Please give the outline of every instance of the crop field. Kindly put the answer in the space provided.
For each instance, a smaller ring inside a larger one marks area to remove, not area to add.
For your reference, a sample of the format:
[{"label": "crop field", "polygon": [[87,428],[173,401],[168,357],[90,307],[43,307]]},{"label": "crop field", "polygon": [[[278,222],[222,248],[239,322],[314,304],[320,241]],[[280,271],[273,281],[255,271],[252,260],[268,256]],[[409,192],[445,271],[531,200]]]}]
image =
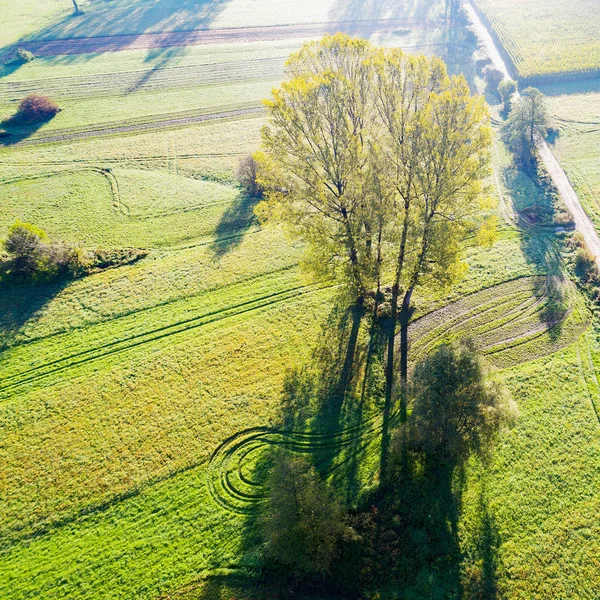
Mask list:
[{"label": "crop field", "polygon": [[[320,36],[327,22],[346,23],[378,42],[444,56],[441,3],[355,2],[351,0],[190,2],[126,0],[81,2],[84,17],[70,17],[70,1],[28,0],[9,6],[0,34],[2,45],[54,42],[31,63],[0,70],[0,115],[12,115],[20,98],[34,91],[52,96],[63,110],[40,127],[7,126],[10,136],[0,138],[0,239],[16,218],[43,227],[51,238],[90,248],[142,248],[149,254],[135,263],[52,284],[3,286],[0,297],[0,599],[166,598],[205,599],[265,597],[251,577],[259,545],[256,517],[264,497],[265,457],[274,445],[311,456],[351,507],[362,489],[377,482],[383,407],[369,365],[369,323],[363,311],[351,308],[332,282],[309,279],[299,265],[303,248],[276,227],[260,226],[253,213],[256,200],[243,194],[235,178],[237,161],[256,148],[264,116],[260,101],[282,80],[285,58],[306,39]],[[600,588],[599,563],[600,350],[597,319],[583,295],[561,270],[561,241],[551,229],[524,225],[514,216],[532,197],[523,174],[514,172],[499,141],[495,150],[493,192],[499,199],[498,241],[491,247],[467,248],[468,275],[452,289],[422,292],[410,330],[413,362],[441,342],[470,334],[510,389],[521,411],[516,427],[504,433],[488,465],[474,459],[467,467],[459,532],[465,582],[491,551],[499,598],[594,598]],[[177,41],[142,36],[193,33],[207,28],[219,34],[210,41]],[[452,56],[452,70],[472,74],[469,48]],[[561,130],[558,147],[568,169],[569,132]],[[110,39],[111,49],[80,45],[91,37]],[[138,46],[120,47],[116,35],[137,37]],[[261,27],[290,27],[271,40]],[[338,365],[354,364],[350,377]]]},{"label": "crop field", "polygon": [[520,78],[530,78],[556,76],[567,73],[584,74],[600,70],[600,40],[597,33],[600,22],[600,15],[587,0],[573,0],[569,2],[558,0],[529,0],[525,2],[516,2],[512,0],[476,0],[476,4],[484,14],[512,61]]}]

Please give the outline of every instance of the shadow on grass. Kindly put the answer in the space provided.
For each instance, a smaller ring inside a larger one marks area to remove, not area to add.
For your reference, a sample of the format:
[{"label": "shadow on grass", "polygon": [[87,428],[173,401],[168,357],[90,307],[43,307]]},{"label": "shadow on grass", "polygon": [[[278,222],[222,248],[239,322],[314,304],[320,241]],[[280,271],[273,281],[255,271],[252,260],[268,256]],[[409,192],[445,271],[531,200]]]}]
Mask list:
[{"label": "shadow on grass", "polygon": [[6,133],[0,137],[0,146],[9,147],[29,138],[33,135],[41,128],[52,120],[55,115],[50,116],[30,122],[24,122],[19,119],[17,114],[0,123],[0,126]]},{"label": "shadow on grass", "polygon": [[228,253],[235,249],[243,240],[244,236],[251,227],[258,222],[254,214],[254,207],[258,203],[259,199],[243,193],[237,197],[225,211],[221,217],[215,229],[215,241],[212,243],[211,248],[215,259],[218,260]]},{"label": "shadow on grass", "polygon": [[34,320],[52,300],[69,284],[68,279],[49,284],[10,284],[0,282],[0,350],[11,343],[24,325]]}]

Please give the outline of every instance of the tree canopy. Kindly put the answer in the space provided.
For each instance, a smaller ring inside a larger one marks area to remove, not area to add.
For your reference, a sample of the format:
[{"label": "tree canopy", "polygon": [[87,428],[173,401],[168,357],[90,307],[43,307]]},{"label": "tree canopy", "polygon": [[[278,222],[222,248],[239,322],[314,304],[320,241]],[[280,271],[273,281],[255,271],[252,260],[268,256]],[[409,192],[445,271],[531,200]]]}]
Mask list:
[{"label": "tree canopy", "polygon": [[[491,133],[485,99],[471,94],[464,76],[450,77],[441,59],[407,55],[397,48],[377,48],[368,42],[339,34],[308,43],[289,59],[286,68],[288,78],[266,103],[269,118],[262,131],[262,146],[255,156],[259,166],[259,181],[265,190],[265,199],[257,208],[259,215],[284,224],[295,234],[308,242],[309,262],[317,272],[339,278],[360,300],[371,290],[380,290],[383,283],[391,284],[392,290],[386,397],[391,398],[394,357],[394,339],[398,314],[406,335],[409,305],[415,288],[432,281],[439,285],[450,284],[464,272],[463,252],[467,238],[476,233],[489,233],[495,222],[483,220],[481,208],[483,181],[488,172]],[[401,346],[401,380],[406,383],[406,336]]]},{"label": "tree canopy", "polygon": [[455,461],[464,458],[470,451],[485,449],[499,428],[513,419],[517,409],[505,389],[492,379],[470,340],[459,343],[442,345],[431,355],[416,365],[411,381],[412,410],[410,420],[414,441],[431,456]]},{"label": "tree canopy", "polygon": [[503,138],[511,149],[520,163],[527,167],[531,166],[535,158],[535,151],[536,135],[545,135],[548,128],[548,115],[545,97],[537,88],[529,87],[523,91],[521,96],[514,104],[510,115],[503,128]]}]

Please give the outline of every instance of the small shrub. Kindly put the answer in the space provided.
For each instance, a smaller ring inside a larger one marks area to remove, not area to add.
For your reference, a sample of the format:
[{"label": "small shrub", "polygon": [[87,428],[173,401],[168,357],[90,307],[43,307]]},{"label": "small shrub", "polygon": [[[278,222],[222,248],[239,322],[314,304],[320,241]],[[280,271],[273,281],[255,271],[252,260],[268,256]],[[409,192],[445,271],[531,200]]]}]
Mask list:
[{"label": "small shrub", "polygon": [[485,80],[488,91],[494,94],[499,95],[499,84],[503,81],[504,77],[503,72],[491,65],[487,65],[483,71],[483,75]]},{"label": "small shrub", "polygon": [[598,272],[594,256],[588,248],[584,246],[577,249],[575,260],[575,273],[585,282],[589,282],[598,276]]},{"label": "small shrub", "polygon": [[87,261],[86,266],[87,272],[91,272],[125,265],[133,263],[147,256],[149,251],[142,249],[132,248],[106,249],[100,248],[94,251]]},{"label": "small shrub", "polygon": [[31,94],[20,101],[16,117],[17,120],[25,122],[32,122],[45,120],[53,117],[61,110],[57,103],[45,96],[35,94]]},{"label": "small shrub", "polygon": [[44,249],[47,239],[47,235],[42,229],[38,228],[33,225],[17,220],[9,229],[7,238],[4,243],[4,249],[12,260],[11,271],[20,276],[27,278],[43,268],[45,260],[44,253]]},{"label": "small shrub", "polygon": [[33,53],[27,50],[22,48],[18,48],[16,52],[16,61],[23,64],[33,61],[35,57]]},{"label": "small shrub", "polygon": [[236,176],[240,184],[249,195],[255,197],[262,197],[264,191],[257,181],[258,170],[258,166],[256,161],[252,155],[248,155],[239,160]]}]

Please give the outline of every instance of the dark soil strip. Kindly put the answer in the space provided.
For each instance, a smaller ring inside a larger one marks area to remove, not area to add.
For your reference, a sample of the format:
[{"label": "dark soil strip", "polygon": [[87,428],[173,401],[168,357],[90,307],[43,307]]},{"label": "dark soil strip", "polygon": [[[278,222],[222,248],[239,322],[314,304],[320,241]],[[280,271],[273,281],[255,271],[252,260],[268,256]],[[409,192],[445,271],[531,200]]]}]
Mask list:
[{"label": "dark soil strip", "polygon": [[18,135],[9,136],[0,140],[0,146],[30,145],[47,144],[61,142],[70,142],[93,137],[134,133],[160,129],[181,127],[196,123],[219,119],[228,119],[261,113],[264,109],[260,106],[254,106],[207,114],[166,118],[149,122],[98,125],[92,128],[81,131],[56,131],[55,133],[33,137],[23,135],[20,140]]},{"label": "dark soil strip", "polygon": [[377,32],[386,32],[391,33],[398,29],[418,25],[438,26],[435,22],[393,19],[380,21],[353,21],[243,28],[228,28],[129,35],[33,41],[29,42],[23,41],[19,42],[19,47],[29,50],[38,56],[68,54],[76,54],[154,48],[222,43],[268,41],[299,37],[317,37],[327,33],[342,32],[353,35],[367,35]]}]

